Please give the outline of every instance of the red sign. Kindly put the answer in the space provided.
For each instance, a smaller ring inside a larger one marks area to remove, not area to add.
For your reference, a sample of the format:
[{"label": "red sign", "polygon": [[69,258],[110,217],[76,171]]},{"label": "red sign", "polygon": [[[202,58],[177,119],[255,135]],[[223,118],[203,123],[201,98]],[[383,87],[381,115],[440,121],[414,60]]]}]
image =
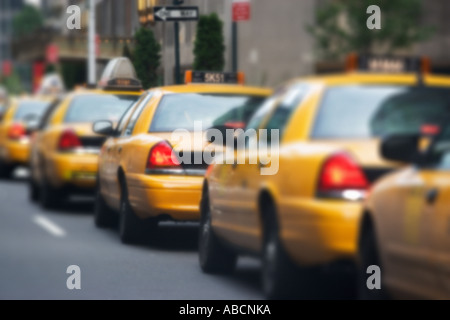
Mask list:
[{"label": "red sign", "polygon": [[2,74],[6,77],[10,76],[11,75],[13,70],[12,63],[12,62],[8,60],[4,60],[2,66]]},{"label": "red sign", "polygon": [[250,0],[234,0],[232,5],[233,21],[235,22],[242,21],[246,21],[250,20],[251,16],[251,9]]},{"label": "red sign", "polygon": [[45,70],[45,63],[43,62],[35,62],[32,67],[32,74],[33,80],[32,78],[33,86],[33,92],[35,92],[39,89],[43,79]]},{"label": "red sign", "polygon": [[46,59],[47,63],[51,64],[55,64],[58,63],[59,59],[59,50],[58,46],[54,44],[50,44],[47,48],[46,53]]}]

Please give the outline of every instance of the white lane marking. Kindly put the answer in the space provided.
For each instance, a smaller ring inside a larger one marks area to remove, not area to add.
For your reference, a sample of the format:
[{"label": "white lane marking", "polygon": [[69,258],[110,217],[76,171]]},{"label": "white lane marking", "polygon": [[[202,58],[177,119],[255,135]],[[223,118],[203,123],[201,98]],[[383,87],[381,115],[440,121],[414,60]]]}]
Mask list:
[{"label": "white lane marking", "polygon": [[66,236],[66,231],[51,221],[47,218],[41,215],[37,215],[33,217],[33,222],[44,229],[45,230],[52,235],[60,238]]}]

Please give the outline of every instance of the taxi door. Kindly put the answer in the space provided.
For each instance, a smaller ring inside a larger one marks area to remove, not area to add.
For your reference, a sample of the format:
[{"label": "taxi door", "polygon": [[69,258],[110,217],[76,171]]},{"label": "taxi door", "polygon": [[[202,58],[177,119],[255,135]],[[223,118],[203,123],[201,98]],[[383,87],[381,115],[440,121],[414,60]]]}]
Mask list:
[{"label": "taxi door", "polygon": [[117,134],[116,136],[109,137],[102,148],[102,154],[100,158],[99,169],[99,177],[101,185],[101,189],[107,203],[112,203],[113,199],[112,194],[114,189],[110,186],[116,183],[117,175],[117,171],[114,171],[113,161],[114,163],[113,154],[113,150],[115,150],[115,146],[119,137],[123,132],[128,123],[131,116],[137,104],[135,104],[125,113],[119,122],[116,130]]},{"label": "taxi door", "polygon": [[432,227],[435,222],[429,197],[429,192],[433,187],[429,178],[429,172],[421,168],[413,167],[400,173],[392,182],[385,195],[376,204],[379,215],[377,230],[379,230],[379,240],[383,248],[383,266],[387,283],[388,283],[402,294],[407,294],[413,297],[421,297],[428,296],[438,286],[436,273],[438,261],[433,251],[434,236]]},{"label": "taxi door", "polygon": [[115,207],[119,208],[120,204],[121,190],[117,174],[119,170],[121,163],[123,149],[124,145],[127,141],[132,135],[135,127],[140,115],[147,105],[153,94],[149,93],[133,110],[131,116],[130,114],[129,120],[125,126],[119,137],[115,139],[114,143],[108,146],[109,149],[105,150],[110,154],[110,161],[108,164],[108,172],[115,173],[108,176],[110,177],[109,184],[109,192],[111,200],[116,205]]},{"label": "taxi door", "polygon": [[[247,149],[251,147],[247,146],[242,150],[238,149],[235,154],[229,150],[224,156],[224,163],[219,166],[219,172],[216,181],[213,181],[210,196],[212,208],[213,222],[214,227],[219,234],[228,241],[244,248],[256,251],[258,247],[255,237],[259,233],[255,229],[255,224],[245,222],[255,214],[251,209],[258,205],[253,195],[256,191],[258,184],[255,166],[249,164],[247,151],[256,151]],[[264,123],[273,111],[281,94],[276,94],[267,100],[256,113],[246,129],[256,132],[263,122]],[[239,163],[237,159],[244,159],[245,163]]]},{"label": "taxi door", "polygon": [[431,232],[430,236],[433,242],[432,259],[435,263],[438,276],[438,285],[434,291],[434,297],[450,299],[450,126],[446,131],[432,147],[430,152],[433,158],[437,159],[431,169],[426,174],[429,183],[425,196],[429,209],[428,213],[432,222]]},{"label": "taxi door", "polygon": [[[308,85],[301,83],[297,83],[289,87],[280,90],[273,101],[268,100],[266,109],[259,114],[262,120],[251,123],[247,129],[247,133],[249,137],[246,147],[237,153],[241,156],[237,158],[245,163],[235,165],[234,170],[235,182],[233,187],[236,206],[239,210],[236,219],[239,223],[241,232],[240,236],[249,249],[253,251],[260,252],[262,245],[262,238],[261,209],[259,206],[259,195],[265,189],[266,183],[274,179],[278,172],[277,164],[280,162],[274,158],[279,156],[279,150],[283,133],[290,119],[293,112],[300,104],[306,95],[308,90]],[[254,135],[258,137],[256,141],[252,141],[252,137],[249,133],[253,126],[258,128]],[[258,114],[254,117],[258,118]]]}]

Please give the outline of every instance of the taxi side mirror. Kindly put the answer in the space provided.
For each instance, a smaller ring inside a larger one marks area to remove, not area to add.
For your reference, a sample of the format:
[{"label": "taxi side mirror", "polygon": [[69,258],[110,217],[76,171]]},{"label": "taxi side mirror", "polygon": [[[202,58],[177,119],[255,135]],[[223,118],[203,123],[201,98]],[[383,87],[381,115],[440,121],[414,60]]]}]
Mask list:
[{"label": "taxi side mirror", "polygon": [[115,134],[114,125],[111,121],[107,120],[102,120],[94,122],[93,127],[94,134],[95,133],[101,135],[108,136],[112,136]]},{"label": "taxi side mirror", "polygon": [[381,147],[381,153],[382,157],[388,160],[399,162],[403,162],[408,163],[414,162],[417,158],[419,154],[419,147],[420,135],[416,134],[412,134],[410,135],[394,135],[386,137],[382,142]]}]

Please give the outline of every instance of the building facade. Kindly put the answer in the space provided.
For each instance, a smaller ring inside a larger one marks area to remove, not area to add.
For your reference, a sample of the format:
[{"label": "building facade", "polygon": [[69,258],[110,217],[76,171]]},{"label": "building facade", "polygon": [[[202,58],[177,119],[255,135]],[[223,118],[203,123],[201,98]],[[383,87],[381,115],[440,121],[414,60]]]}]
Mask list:
[{"label": "building facade", "polygon": [[22,9],[24,2],[23,0],[0,0],[0,66],[2,65],[3,61],[12,59],[12,47],[11,43],[12,37],[12,23],[15,13]]}]

